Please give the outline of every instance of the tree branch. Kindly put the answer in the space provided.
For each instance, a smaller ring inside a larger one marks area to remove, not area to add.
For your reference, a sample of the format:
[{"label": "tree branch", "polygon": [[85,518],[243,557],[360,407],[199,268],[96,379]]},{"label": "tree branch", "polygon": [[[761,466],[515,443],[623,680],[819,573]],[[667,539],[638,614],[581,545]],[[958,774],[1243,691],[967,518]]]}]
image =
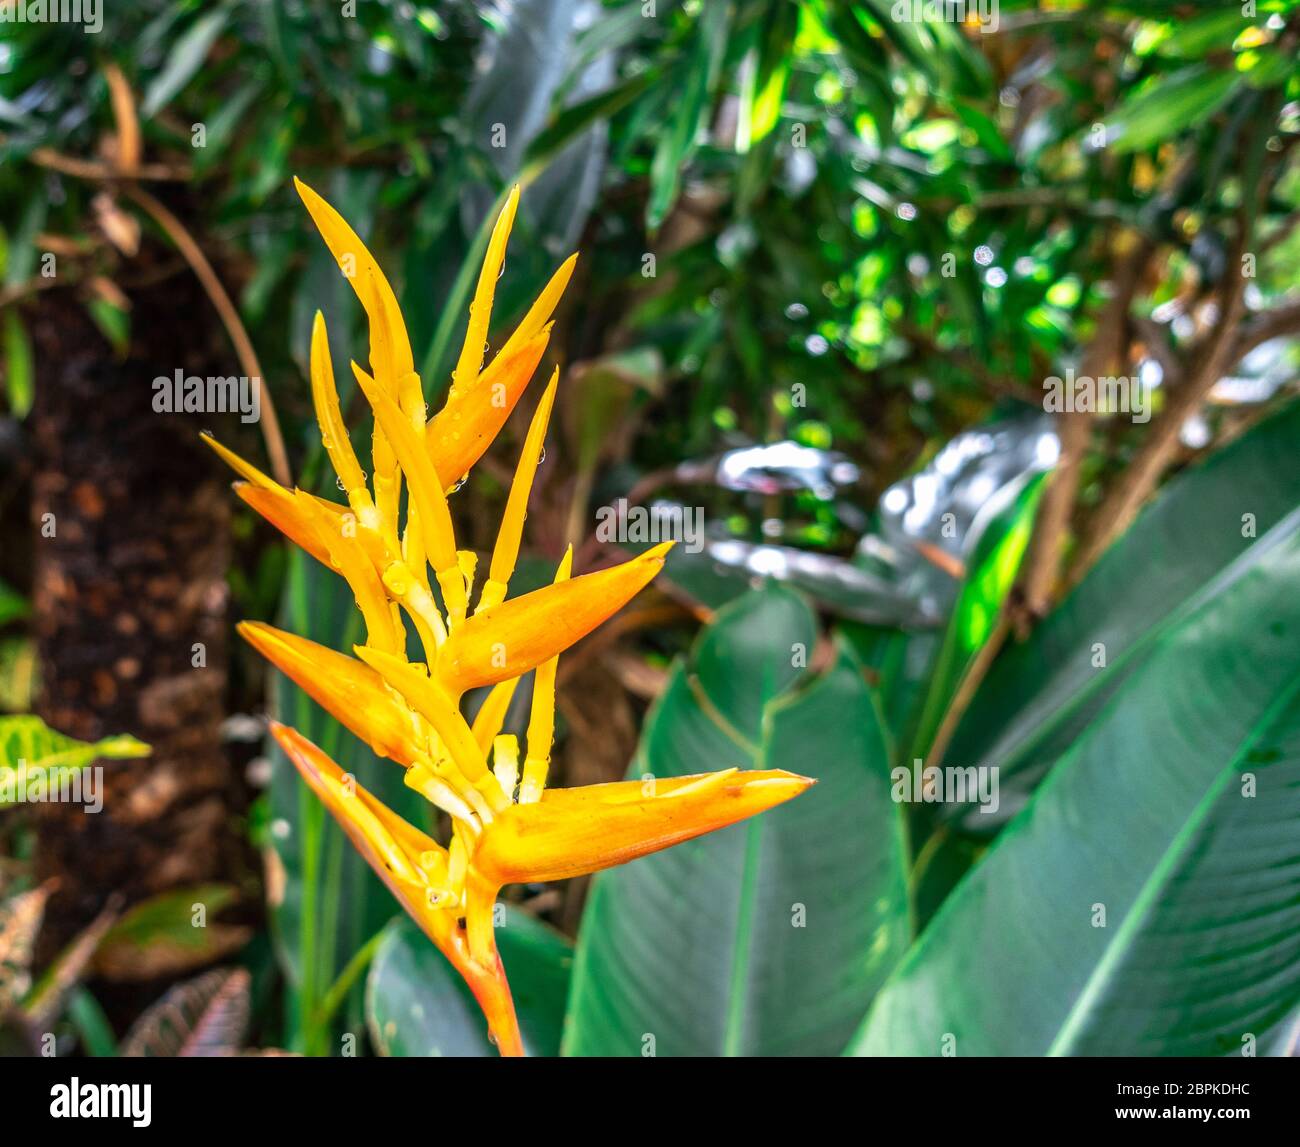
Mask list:
[{"label": "tree branch", "polygon": [[[1018,637],[1023,639],[1034,623],[1046,614],[1051,605],[1058,578],[1062,550],[1069,533],[1080,484],[1081,468],[1091,439],[1092,413],[1062,412],[1056,420],[1060,454],[1040,503],[1034,530],[1017,582],[1008,601],[1011,623]],[[1153,241],[1143,236],[1136,240],[1131,251],[1122,258],[1114,276],[1115,290],[1080,361],[1079,376],[1102,377],[1126,359],[1130,335],[1128,311],[1146,266],[1156,247]]]},{"label": "tree branch", "polygon": [[1244,219],[1229,254],[1221,290],[1220,314],[1214,329],[1198,349],[1199,363],[1193,365],[1183,386],[1172,392],[1163,412],[1153,423],[1150,432],[1130,464],[1096,510],[1072,571],[1071,583],[1077,583],[1115,539],[1125,531],[1154,490],[1177,451],[1181,426],[1199,410],[1211,389],[1235,359],[1238,327],[1244,310],[1244,282],[1241,257],[1245,244]]},{"label": "tree branch", "polygon": [[1300,333],[1300,300],[1259,312],[1242,325],[1231,351],[1231,358],[1227,365],[1231,366],[1257,347],[1275,338]]}]

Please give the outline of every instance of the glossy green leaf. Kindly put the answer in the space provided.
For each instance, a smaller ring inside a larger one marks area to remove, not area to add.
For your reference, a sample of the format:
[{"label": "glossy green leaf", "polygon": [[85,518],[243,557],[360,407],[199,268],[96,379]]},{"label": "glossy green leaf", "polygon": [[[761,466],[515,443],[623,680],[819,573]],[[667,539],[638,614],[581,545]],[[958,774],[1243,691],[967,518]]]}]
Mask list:
[{"label": "glossy green leaf", "polygon": [[1197,65],[1170,75],[1161,75],[1128,96],[1112,116],[1105,121],[1107,148],[1121,153],[1145,149],[1203,122],[1223,105],[1238,85],[1238,77],[1234,72]]},{"label": "glossy green leaf", "polygon": [[[1021,644],[1012,643],[999,657],[958,730],[947,755],[950,761],[980,767],[999,766],[1007,814],[1016,808],[1007,791],[1008,782],[1026,788],[1064,751],[1087,722],[1143,660],[1207,600],[1248,573],[1260,555],[1256,540],[1300,504],[1300,470],[1277,463],[1291,451],[1300,432],[1300,404],[1293,404],[1200,465],[1177,477],[1101,560],[1073,593]],[[978,818],[987,829],[997,818]]]},{"label": "glossy green leaf", "polygon": [[[366,1016],[373,1043],[382,1055],[402,1057],[447,1056],[487,1057],[495,1054],[483,1015],[461,976],[411,920],[405,919],[393,922],[381,943],[369,975],[366,994]],[[572,964],[572,946],[566,938],[531,915],[503,905],[496,931],[497,943],[511,988],[527,1054],[553,1057],[558,1051]]]},{"label": "glossy green leaf", "polygon": [[203,65],[214,43],[223,30],[229,18],[229,11],[224,8],[217,8],[199,17],[189,29],[172,44],[164,67],[147,87],[140,111],[142,118],[149,119],[168,104],[189,82]]},{"label": "glossy green leaf", "polygon": [[1223,1055],[1272,1044],[1300,998],[1300,840],[1300,709],[1300,511],[1254,545],[1263,551],[1249,571],[1209,599],[1158,648],[1064,753],[1049,778],[952,896],[881,992],[852,1050],[869,1055]]},{"label": "glossy green leaf", "polygon": [[817,636],[812,612],[798,595],[771,584],[725,607],[699,639],[688,664],[677,665],[646,727],[629,776],[674,776],[729,767],[783,768],[817,778],[818,784],[791,802],[760,816],[597,876],[582,923],[564,1045],[567,1055],[662,1055],[838,1054],[910,935],[902,810],[890,800],[887,753],[879,722],[857,658],[843,648],[822,676],[802,668]]},{"label": "glossy green leaf", "polygon": [[967,572],[927,680],[925,698],[910,737],[906,762],[926,756],[963,676],[993,632],[1007,596],[1012,587],[1031,534],[1038,504],[1045,484],[1045,475],[1033,474],[1027,477],[1010,510],[997,517],[975,542]]}]

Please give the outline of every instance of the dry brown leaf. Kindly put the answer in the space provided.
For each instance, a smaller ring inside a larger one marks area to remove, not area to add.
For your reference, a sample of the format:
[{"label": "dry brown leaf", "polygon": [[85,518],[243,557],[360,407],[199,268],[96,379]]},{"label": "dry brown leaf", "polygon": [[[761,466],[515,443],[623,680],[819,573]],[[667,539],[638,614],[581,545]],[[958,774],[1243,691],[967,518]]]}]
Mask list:
[{"label": "dry brown leaf", "polygon": [[133,216],[123,211],[109,192],[100,192],[92,199],[92,207],[97,223],[113,246],[129,257],[134,257],[139,251],[141,230],[138,220]]}]

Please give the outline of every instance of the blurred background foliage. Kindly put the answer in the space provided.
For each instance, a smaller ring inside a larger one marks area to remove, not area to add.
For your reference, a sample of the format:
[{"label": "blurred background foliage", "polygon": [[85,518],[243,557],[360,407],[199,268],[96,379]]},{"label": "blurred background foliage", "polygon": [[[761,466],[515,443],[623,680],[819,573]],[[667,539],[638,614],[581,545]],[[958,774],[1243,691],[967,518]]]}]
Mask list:
[{"label": "blurred background foliage", "polygon": [[[1234,443],[1255,443],[1224,470],[1262,482],[1261,536],[1297,504],[1293,426],[1273,418],[1296,389],[1300,195],[1296,3],[1003,1],[984,27],[887,0],[459,0],[138,2],[104,6],[104,30],[0,23],[0,189],[4,394],[0,449],[5,537],[27,531],[28,416],[44,378],[31,335],[48,290],[72,297],[119,356],[155,321],[132,300],[141,284],[198,271],[187,237],[212,266],[194,328],[246,340],[280,420],[260,424],[269,466],[282,443],[299,485],[319,485],[323,458],[305,377],[310,316],[324,309],[337,359],[363,343],[360,309],[304,218],[290,176],[317,186],[365,237],[396,284],[430,402],[445,388],[494,208],[513,181],[525,192],[498,298],[498,326],[506,331],[565,254],[583,252],[549,352],[564,371],[560,421],[529,514],[536,579],[573,541],[581,569],[611,559],[593,513],[618,497],[701,508],[708,526],[704,555],[676,553],[663,583],[561,667],[562,773],[570,783],[610,779],[628,767],[649,701],[659,699],[641,754],[685,703],[673,685],[701,622],[755,614],[779,648],[793,626],[817,649],[809,672],[849,711],[884,715],[870,734],[831,730],[821,752],[859,757],[874,774],[827,780],[876,836],[841,862],[871,875],[860,907],[823,873],[825,907],[857,911],[813,972],[794,954],[763,985],[778,995],[796,968],[840,985],[835,1011],[784,1032],[771,995],[748,1009],[717,984],[683,1005],[671,1046],[684,1051],[839,1051],[891,966],[989,841],[983,818],[888,806],[878,789],[891,764],[943,753],[955,735],[965,761],[1011,746],[1035,784],[1078,724],[1005,732],[1019,692],[1040,688],[1058,708],[1078,682],[1054,680],[1052,652],[1017,645],[1104,553],[1156,588],[1117,630],[1136,643],[1161,612],[1161,579],[1185,565],[1188,600],[1238,554],[1213,551],[1192,562],[1189,521],[1119,555],[1109,547],[1171,474]],[[279,761],[247,827],[268,856],[277,974],[254,942],[255,980],[202,985],[195,1006],[224,1006],[287,981],[283,1018],[262,1021],[269,1041],[320,1053],[363,1024],[362,972],[378,950],[368,1003],[379,1045],[394,1055],[483,1045],[461,1001],[453,1029],[401,1031],[412,975],[434,976],[447,1000],[458,991],[408,926],[382,932],[393,907]],[[240,511],[231,526],[233,615],[268,618],[345,648],[347,597]],[[0,559],[0,703],[13,712],[32,707],[31,544],[14,544]],[[616,966],[610,942],[646,907],[648,861],[605,882],[578,953],[578,978],[654,975]],[[1114,410],[1044,413],[1044,381],[1068,372],[1138,378],[1155,414],[1148,423]],[[382,770],[283,681],[268,702],[383,793]],[[454,499],[471,544],[485,548],[513,442]],[[610,1051],[609,1001],[575,995],[565,1050]],[[505,958],[568,971],[568,943],[524,929]],[[520,894],[564,933],[576,932],[585,889]],[[240,650],[232,658],[229,712],[260,709],[260,669]],[[542,974],[535,1047],[557,1049],[565,992]],[[834,643],[817,638],[815,616],[758,583],[766,576],[796,585],[838,630]],[[747,863],[702,841],[672,855],[731,874]],[[1182,505],[1242,513],[1222,484]],[[775,846],[788,860],[818,827],[815,816]],[[818,706],[796,676],[785,722]],[[257,457],[254,428],[230,428]]]}]

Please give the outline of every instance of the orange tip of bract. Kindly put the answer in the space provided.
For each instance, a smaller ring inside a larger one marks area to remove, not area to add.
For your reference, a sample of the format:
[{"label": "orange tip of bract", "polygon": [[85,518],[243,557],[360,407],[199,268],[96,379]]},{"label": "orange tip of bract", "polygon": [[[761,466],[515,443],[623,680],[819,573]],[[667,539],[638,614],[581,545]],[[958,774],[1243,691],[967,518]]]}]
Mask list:
[{"label": "orange tip of bract", "polygon": [[455,697],[478,685],[492,684],[524,673],[566,650],[628,603],[660,570],[671,541],[622,564],[551,585],[482,610],[453,628],[436,661],[435,675],[442,687]]},{"label": "orange tip of bract", "polygon": [[451,488],[470,471],[500,432],[528,385],[545,351],[549,337],[548,330],[543,329],[530,338],[504,347],[477,379],[455,386],[444,407],[426,424],[425,447],[445,490]]},{"label": "orange tip of bract", "polygon": [[249,482],[235,482],[234,487],[236,495],[292,542],[328,568],[333,568],[327,549],[321,542],[314,523],[305,518],[299,505],[292,494],[280,487],[271,488],[259,486]]},{"label": "orange tip of bract", "polygon": [[743,820],[795,798],[815,783],[813,779],[781,770],[730,770],[710,774],[547,790],[538,803],[512,805],[485,832],[471,863],[493,885],[564,879],[618,865]]}]

